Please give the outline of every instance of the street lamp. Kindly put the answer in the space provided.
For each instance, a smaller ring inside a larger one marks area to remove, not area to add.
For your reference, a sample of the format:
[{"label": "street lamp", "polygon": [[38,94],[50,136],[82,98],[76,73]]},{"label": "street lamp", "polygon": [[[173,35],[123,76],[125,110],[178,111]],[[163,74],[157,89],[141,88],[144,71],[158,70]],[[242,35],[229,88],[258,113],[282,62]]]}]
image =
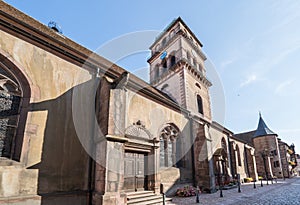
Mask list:
[{"label": "street lamp", "polygon": [[196,195],[196,203],[200,203],[200,201],[199,197],[200,191],[199,186],[197,186]]},{"label": "street lamp", "polygon": [[240,174],[237,174],[238,184],[238,193],[242,192],[241,191],[240,186],[241,181],[240,183]]}]

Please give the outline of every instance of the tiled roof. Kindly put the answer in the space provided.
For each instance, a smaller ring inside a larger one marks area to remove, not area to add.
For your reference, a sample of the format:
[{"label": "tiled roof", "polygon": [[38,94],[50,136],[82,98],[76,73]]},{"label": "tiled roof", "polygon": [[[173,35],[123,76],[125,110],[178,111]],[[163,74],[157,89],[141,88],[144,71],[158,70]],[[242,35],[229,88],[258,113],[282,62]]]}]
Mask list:
[{"label": "tiled roof", "polygon": [[245,143],[250,144],[248,145],[255,146],[253,145],[253,141],[252,139],[256,137],[262,136],[273,135],[278,135],[271,130],[267,126],[262,118],[261,114],[260,113],[259,120],[259,121],[257,129],[252,131],[236,134],[231,137],[233,138],[242,141]]},{"label": "tiled roof", "polygon": [[267,125],[265,123],[261,116],[261,113],[260,116],[258,126],[256,131],[253,137],[256,137],[270,135],[277,135],[277,134],[273,132],[273,131],[269,129]]},{"label": "tiled roof", "polygon": [[239,140],[252,146],[254,146],[253,143],[252,139],[256,131],[256,130],[252,131],[236,134],[232,136],[232,138]]}]

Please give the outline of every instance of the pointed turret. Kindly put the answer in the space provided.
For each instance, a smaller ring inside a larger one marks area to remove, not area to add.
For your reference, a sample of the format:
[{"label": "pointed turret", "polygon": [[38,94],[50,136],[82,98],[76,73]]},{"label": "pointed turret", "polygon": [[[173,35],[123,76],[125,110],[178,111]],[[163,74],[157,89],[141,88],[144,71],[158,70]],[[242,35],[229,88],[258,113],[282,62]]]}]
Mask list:
[{"label": "pointed turret", "polygon": [[261,113],[259,113],[259,121],[258,126],[253,137],[255,137],[253,138],[261,136],[274,135],[278,135],[275,133],[271,130],[270,130],[264,121],[261,115]]}]

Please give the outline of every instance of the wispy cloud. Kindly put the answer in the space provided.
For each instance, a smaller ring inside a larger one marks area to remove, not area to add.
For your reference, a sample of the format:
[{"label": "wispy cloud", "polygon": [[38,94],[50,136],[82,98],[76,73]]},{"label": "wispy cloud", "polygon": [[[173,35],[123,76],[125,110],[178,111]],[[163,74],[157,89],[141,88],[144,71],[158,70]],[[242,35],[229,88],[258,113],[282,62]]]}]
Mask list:
[{"label": "wispy cloud", "polygon": [[226,60],[222,62],[221,62],[220,66],[222,70],[223,69],[234,62],[236,60],[234,59],[230,59]]},{"label": "wispy cloud", "polygon": [[240,85],[240,87],[243,87],[252,83],[256,81],[257,81],[257,76],[254,74],[249,75],[246,79],[246,80],[243,81]]},{"label": "wispy cloud", "polygon": [[276,87],[275,92],[277,94],[281,94],[286,92],[292,84],[293,84],[294,80],[288,80],[286,81],[285,81],[281,83]]}]

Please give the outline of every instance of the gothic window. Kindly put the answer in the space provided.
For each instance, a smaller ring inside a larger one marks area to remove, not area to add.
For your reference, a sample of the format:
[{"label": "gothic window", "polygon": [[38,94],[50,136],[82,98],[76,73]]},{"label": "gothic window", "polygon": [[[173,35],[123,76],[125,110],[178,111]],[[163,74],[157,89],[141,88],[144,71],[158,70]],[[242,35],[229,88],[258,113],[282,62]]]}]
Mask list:
[{"label": "gothic window", "polygon": [[197,100],[198,112],[202,114],[203,114],[203,104],[202,99],[199,94],[198,96],[197,94]]},{"label": "gothic window", "polygon": [[236,149],[238,161],[238,166],[242,166],[241,159],[240,151],[238,146],[237,144]]},{"label": "gothic window", "polygon": [[178,130],[176,127],[170,124],[169,124],[161,131],[160,138],[160,167],[168,167],[175,166],[177,162],[176,155],[176,148],[179,146],[176,146],[176,140],[178,140],[179,131]]},{"label": "gothic window", "polygon": [[18,125],[19,118],[20,100],[21,102],[22,93],[18,82],[12,74],[2,66],[0,64],[0,157],[12,158],[12,150],[14,145],[14,141]]},{"label": "gothic window", "polygon": [[174,66],[176,62],[176,58],[173,54],[171,57],[171,61],[170,65],[172,68],[173,64]]},{"label": "gothic window", "polygon": [[227,144],[225,138],[223,137],[221,141],[221,145],[225,152],[227,153]]}]

